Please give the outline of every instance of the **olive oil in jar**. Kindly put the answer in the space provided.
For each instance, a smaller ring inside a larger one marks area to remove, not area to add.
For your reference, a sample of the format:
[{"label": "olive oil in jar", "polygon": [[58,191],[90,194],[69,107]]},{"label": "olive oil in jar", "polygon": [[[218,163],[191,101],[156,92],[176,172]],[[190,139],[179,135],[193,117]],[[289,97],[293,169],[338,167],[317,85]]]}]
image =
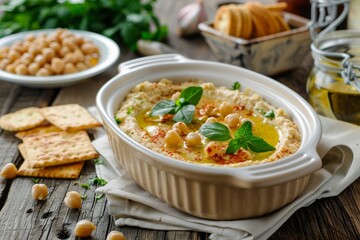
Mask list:
[{"label": "olive oil in jar", "polygon": [[[348,61],[355,66],[360,66],[360,32],[355,32],[357,35],[347,30],[342,31],[333,32],[313,44],[312,48],[312,52],[315,62],[314,67],[308,78],[307,89],[310,103],[319,114],[332,118],[349,122],[360,125],[360,91],[350,84],[346,84],[342,74],[343,70],[343,66],[342,62],[343,58],[342,54],[347,53],[350,57]],[[325,54],[323,53],[340,53],[339,57]],[[356,76],[360,78],[360,71],[353,69]],[[314,46],[320,48],[321,52],[317,52]]]}]

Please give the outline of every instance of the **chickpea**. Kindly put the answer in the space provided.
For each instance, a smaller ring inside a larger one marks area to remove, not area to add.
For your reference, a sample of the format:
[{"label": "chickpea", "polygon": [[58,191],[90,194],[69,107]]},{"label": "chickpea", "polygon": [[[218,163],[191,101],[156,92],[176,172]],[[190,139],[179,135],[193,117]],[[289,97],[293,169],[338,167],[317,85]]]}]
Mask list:
[{"label": "chickpea", "polygon": [[209,117],[206,121],[206,123],[213,123],[219,121],[214,117]]},{"label": "chickpea", "polygon": [[48,189],[46,185],[44,184],[34,184],[31,191],[32,195],[35,200],[45,200],[48,195]]},{"label": "chickpea", "polygon": [[0,174],[3,178],[7,179],[11,179],[15,178],[17,174],[17,170],[16,166],[12,163],[7,163],[2,169]]},{"label": "chickpea", "polygon": [[226,116],[224,120],[225,120],[225,122],[230,128],[234,128],[238,125],[239,121],[239,116],[240,118],[239,114],[235,113],[231,113]]},{"label": "chickpea", "polygon": [[75,41],[75,42],[79,47],[84,43],[84,39],[80,36],[76,35],[75,37],[74,35]]},{"label": "chickpea", "polygon": [[19,58],[20,58],[20,53],[15,50],[14,51],[13,49],[9,51],[8,56],[9,61],[12,62]]},{"label": "chickpea", "polygon": [[170,146],[176,146],[180,145],[182,141],[180,136],[176,130],[171,130],[167,132],[164,138],[165,143]]},{"label": "chickpea", "polygon": [[64,63],[62,59],[58,58],[53,58],[51,62],[51,67],[52,71],[56,73],[57,74],[59,74],[63,71],[64,67]]},{"label": "chickpea", "polygon": [[65,63],[63,72],[64,74],[68,74],[77,72],[77,71],[73,63]]},{"label": "chickpea", "polygon": [[40,49],[39,49],[34,45],[36,44],[31,44],[28,48],[28,52],[34,55],[34,56],[39,54],[41,53]]},{"label": "chickpea", "polygon": [[93,223],[88,220],[80,220],[80,221],[76,223],[76,225],[74,229],[74,232],[75,236],[80,237],[90,237],[92,233],[96,228],[96,227]]},{"label": "chickpea", "polygon": [[85,57],[85,61],[84,59],[86,65],[89,67],[91,67],[95,66],[98,62],[98,58],[97,58],[92,55],[86,55]]},{"label": "chickpea", "polygon": [[106,240],[126,240],[126,239],[123,233],[118,231],[111,231],[107,236]]},{"label": "chickpea", "polygon": [[83,54],[89,55],[87,54],[97,53],[98,51],[97,47],[93,44],[88,42],[83,43],[81,46],[81,50],[85,53]]},{"label": "chickpea", "polygon": [[201,138],[199,134],[194,132],[191,132],[187,134],[186,139],[186,144],[189,146],[193,147],[201,145]]},{"label": "chickpea", "polygon": [[78,71],[82,71],[87,69],[88,68],[86,64],[82,62],[78,62],[77,64],[76,62],[76,68]]},{"label": "chickpea", "polygon": [[217,155],[220,155],[222,151],[221,147],[217,142],[211,141],[213,142],[210,142],[205,146],[204,151],[205,155],[209,157],[213,157]]},{"label": "chickpea", "polygon": [[61,48],[61,46],[58,42],[54,41],[56,42],[50,42],[49,44],[49,48],[53,50],[55,52],[59,52]]},{"label": "chickpea", "polygon": [[64,199],[64,204],[68,207],[74,209],[78,209],[82,207],[82,201],[80,193],[79,193],[75,191],[71,191],[67,193]]},{"label": "chickpea", "polygon": [[178,100],[181,94],[181,92],[175,92],[171,97],[172,100],[174,101]]},{"label": "chickpea", "polygon": [[45,64],[46,60],[44,56],[40,54],[38,56],[37,54],[34,60],[34,62],[38,63],[39,66],[43,66]]},{"label": "chickpea", "polygon": [[25,37],[25,41],[27,41],[31,42],[35,40],[35,36],[32,34],[30,34]]},{"label": "chickpea", "polygon": [[59,54],[62,58],[63,57],[68,53],[70,52],[70,51],[69,47],[65,46],[61,46],[61,48],[59,52]]},{"label": "chickpea", "polygon": [[5,71],[6,71],[10,73],[14,73],[15,75],[15,68],[16,66],[13,62],[12,64],[8,64],[5,69]]},{"label": "chickpea", "polygon": [[1,60],[0,63],[0,69],[4,70],[9,63],[10,63],[9,59],[5,58]]},{"label": "chickpea", "polygon": [[47,69],[50,75],[54,74],[53,70],[52,69],[50,64],[49,63],[45,63],[43,67],[43,68]]},{"label": "chickpea", "polygon": [[45,59],[46,62],[51,62],[51,60],[54,56],[55,58],[55,51],[53,49],[49,48],[46,48],[42,49],[42,54]]},{"label": "chickpea", "polygon": [[26,65],[21,63],[22,64],[18,64],[15,68],[15,73],[19,75],[26,75],[27,73],[27,67]]},{"label": "chickpea", "polygon": [[78,49],[74,51],[74,55],[76,59],[76,62],[84,62],[85,58],[84,54],[81,52],[82,51]]},{"label": "chickpea", "polygon": [[50,73],[47,68],[41,68],[36,72],[36,76],[50,76]]},{"label": "chickpea", "polygon": [[67,63],[76,63],[77,58],[75,54],[71,52],[67,53],[66,54],[63,59],[64,59],[64,62]]},{"label": "chickpea", "polygon": [[219,110],[220,112],[224,117],[231,113],[233,113],[233,106],[230,104],[226,102],[224,102],[220,105]]},{"label": "chickpea", "polygon": [[30,63],[27,70],[30,75],[35,75],[37,71],[38,71],[40,67],[39,67],[38,63],[32,62],[34,63]]},{"label": "chickpea", "polygon": [[172,127],[172,129],[177,131],[177,132],[180,136],[184,136],[189,133],[189,129],[187,125],[183,122],[179,122],[175,123]]}]

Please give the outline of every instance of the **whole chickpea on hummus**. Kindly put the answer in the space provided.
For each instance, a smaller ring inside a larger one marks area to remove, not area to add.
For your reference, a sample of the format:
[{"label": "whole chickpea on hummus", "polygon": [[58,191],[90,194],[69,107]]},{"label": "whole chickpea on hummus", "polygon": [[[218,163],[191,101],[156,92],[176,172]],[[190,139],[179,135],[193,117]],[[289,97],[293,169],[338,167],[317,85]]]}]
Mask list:
[{"label": "whole chickpea on hummus", "polygon": [[229,166],[233,167],[254,165],[278,160],[296,152],[300,145],[301,139],[297,126],[289,117],[283,109],[272,106],[259,95],[250,89],[240,90],[241,86],[237,81],[232,88],[217,87],[212,83],[195,80],[179,83],[174,83],[166,78],[156,82],[145,82],[138,85],[129,93],[116,114],[115,119],[123,131],[140,144],[154,151],[176,159],[193,163],[220,166]]}]

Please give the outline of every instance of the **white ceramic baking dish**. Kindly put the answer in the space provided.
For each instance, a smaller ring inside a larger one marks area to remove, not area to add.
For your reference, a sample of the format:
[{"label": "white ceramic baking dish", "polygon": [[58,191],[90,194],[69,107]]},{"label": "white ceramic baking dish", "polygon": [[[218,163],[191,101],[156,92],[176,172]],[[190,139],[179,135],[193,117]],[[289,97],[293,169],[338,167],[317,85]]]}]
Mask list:
[{"label": "white ceramic baking dish", "polygon": [[[136,183],[155,196],[176,208],[192,215],[208,219],[225,220],[253,217],[268,213],[280,208],[292,201],[301,194],[307,185],[311,174],[321,167],[321,159],[316,151],[316,147],[321,137],[321,125],[318,116],[307,102],[296,93],[285,86],[269,78],[246,69],[241,68],[227,64],[205,61],[191,60],[175,54],[167,54],[136,59],[121,64],[119,68],[120,73],[105,84],[97,94],[96,103],[108,135],[112,149],[121,165],[130,175]],[[197,78],[207,81],[212,81],[218,86],[224,86],[231,87],[235,81],[239,81],[241,86],[252,88],[272,104],[278,107],[284,108],[298,125],[302,137],[301,146],[295,154],[277,161],[260,165],[237,168],[198,165],[169,158],[146,148],[136,142],[120,130],[114,119],[114,115],[127,93],[136,85],[145,81],[156,81],[164,77],[177,81]]]}]

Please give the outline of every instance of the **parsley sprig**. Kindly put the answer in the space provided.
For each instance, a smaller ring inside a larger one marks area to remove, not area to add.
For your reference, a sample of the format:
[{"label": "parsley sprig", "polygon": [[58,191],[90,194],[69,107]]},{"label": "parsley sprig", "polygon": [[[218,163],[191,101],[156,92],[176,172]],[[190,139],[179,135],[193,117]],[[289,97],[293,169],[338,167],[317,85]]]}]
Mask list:
[{"label": "parsley sprig", "polygon": [[230,132],[227,126],[218,122],[211,123],[207,123],[203,124],[199,130],[201,134],[211,140],[222,141],[226,141],[231,139],[225,153],[233,154],[237,152],[241,148],[255,152],[259,153],[260,152],[265,152],[275,150],[275,148],[269,144],[263,139],[259,137],[253,135],[252,130],[252,123],[249,121],[245,121],[240,128],[235,131],[234,135],[234,139],[231,138]]},{"label": "parsley sprig", "polygon": [[193,117],[195,112],[195,107],[201,99],[203,93],[203,89],[198,86],[190,86],[182,91],[178,100],[175,101],[171,100],[164,100],[159,102],[153,107],[151,111],[150,116],[162,116],[166,114],[174,114],[173,121],[178,122],[191,123]]}]

